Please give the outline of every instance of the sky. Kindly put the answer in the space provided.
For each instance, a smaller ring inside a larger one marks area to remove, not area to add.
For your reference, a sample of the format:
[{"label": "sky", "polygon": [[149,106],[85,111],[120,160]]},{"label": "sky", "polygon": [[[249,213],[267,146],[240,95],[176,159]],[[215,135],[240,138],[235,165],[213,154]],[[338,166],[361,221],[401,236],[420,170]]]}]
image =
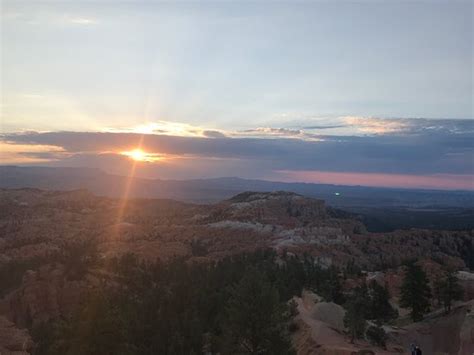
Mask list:
[{"label": "sky", "polygon": [[377,186],[455,189],[474,189],[473,50],[473,2],[458,0],[331,1],[291,2],[251,1],[213,2],[103,1],[4,1],[1,10],[1,77],[0,164],[97,167],[112,173],[127,175],[132,171],[141,177],[175,179],[234,176],[282,181],[296,181]]}]

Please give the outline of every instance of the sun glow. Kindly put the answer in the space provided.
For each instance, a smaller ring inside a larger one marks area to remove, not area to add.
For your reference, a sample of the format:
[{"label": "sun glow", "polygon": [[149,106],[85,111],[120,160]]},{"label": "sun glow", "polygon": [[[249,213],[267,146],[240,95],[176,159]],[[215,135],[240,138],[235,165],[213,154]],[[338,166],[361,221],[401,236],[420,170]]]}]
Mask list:
[{"label": "sun glow", "polygon": [[139,149],[134,149],[136,150],[131,151],[129,156],[133,159],[137,161],[144,161],[146,158],[146,154],[143,150]]},{"label": "sun glow", "polygon": [[162,159],[161,157],[155,154],[146,152],[141,149],[133,149],[133,150],[121,152],[121,154],[127,156],[133,160],[139,162],[153,162],[158,161]]}]

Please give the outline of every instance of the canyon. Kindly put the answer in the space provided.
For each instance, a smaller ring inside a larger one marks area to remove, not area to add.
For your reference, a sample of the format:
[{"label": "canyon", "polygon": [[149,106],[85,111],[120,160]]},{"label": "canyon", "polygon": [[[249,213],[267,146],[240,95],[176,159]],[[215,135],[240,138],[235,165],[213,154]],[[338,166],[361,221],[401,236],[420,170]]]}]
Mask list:
[{"label": "canyon", "polygon": [[[189,263],[209,263],[225,257],[267,248],[275,250],[278,255],[311,255],[321,268],[337,267],[342,270],[350,266],[361,270],[361,276],[345,278],[344,289],[348,290],[362,282],[374,280],[389,288],[393,304],[397,305],[404,263],[417,259],[432,280],[441,272],[441,265],[457,269],[457,276],[465,291],[463,299],[456,304],[452,313],[446,316],[435,310],[421,323],[408,323],[405,310],[399,309],[401,322],[386,329],[389,339],[388,352],[403,353],[414,336],[433,354],[471,354],[474,349],[474,278],[471,272],[474,265],[474,238],[471,231],[402,230],[386,233],[369,233],[358,217],[326,205],[324,201],[289,192],[245,192],[215,204],[196,204],[160,199],[119,199],[97,196],[85,190],[60,192],[35,189],[1,189],[0,194],[0,268],[11,280],[2,286],[0,304],[0,353],[5,354],[25,354],[32,351],[34,344],[28,330],[43,322],[71,315],[85,297],[109,276],[99,268],[84,270],[82,276],[70,266],[75,262],[88,264],[89,250],[94,250],[102,263],[132,253],[142,260],[167,262],[176,258],[183,258]],[[342,324],[343,307],[327,304],[308,290],[299,298],[295,298],[299,311],[296,317],[300,329],[292,336],[298,354],[350,354],[366,350],[375,353],[385,353],[364,342],[354,345],[349,343]],[[449,331],[457,342],[442,341],[437,334]]]}]

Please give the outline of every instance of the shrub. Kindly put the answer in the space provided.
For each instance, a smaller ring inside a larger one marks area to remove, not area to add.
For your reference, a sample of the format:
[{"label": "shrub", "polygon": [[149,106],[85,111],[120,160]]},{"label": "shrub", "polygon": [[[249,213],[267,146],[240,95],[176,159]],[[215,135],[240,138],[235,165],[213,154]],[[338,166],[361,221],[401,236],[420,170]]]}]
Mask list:
[{"label": "shrub", "polygon": [[385,331],[382,327],[378,326],[371,326],[367,329],[366,334],[366,336],[370,343],[377,346],[384,348],[386,347],[387,335]]}]

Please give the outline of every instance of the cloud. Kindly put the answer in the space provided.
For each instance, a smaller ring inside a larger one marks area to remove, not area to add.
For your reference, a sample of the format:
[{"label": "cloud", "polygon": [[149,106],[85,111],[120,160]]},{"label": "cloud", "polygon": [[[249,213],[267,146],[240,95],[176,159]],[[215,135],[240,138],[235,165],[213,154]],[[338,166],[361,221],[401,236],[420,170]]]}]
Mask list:
[{"label": "cloud", "polygon": [[122,133],[130,133],[153,134],[186,137],[195,137],[218,138],[226,137],[225,131],[211,130],[196,126],[184,123],[175,122],[158,120],[159,121],[150,122],[131,128],[109,128],[105,130],[105,132]]},{"label": "cloud", "polygon": [[[235,171],[231,166],[239,166],[238,175],[250,177],[268,176],[275,171],[320,171],[352,173],[412,175],[455,174],[474,175],[474,138],[470,122],[462,120],[458,122],[435,120],[406,120],[399,124],[388,125],[390,129],[380,133],[357,135],[315,135],[302,130],[278,128],[259,128],[238,132],[224,132],[174,124],[154,126],[150,133],[124,132],[57,132],[6,134],[1,138],[11,144],[56,146],[62,148],[68,160],[81,157],[83,164],[95,154],[105,159],[103,154],[115,155],[139,147],[149,153],[161,155],[172,177],[172,167],[180,166],[182,171],[188,171],[188,177],[193,177],[192,172],[183,167],[184,161],[197,171],[201,171],[198,164],[207,165],[207,176],[226,176]],[[351,120],[354,125],[366,127],[376,127],[375,131],[380,132],[377,119]],[[157,176],[161,176],[162,166],[157,165],[155,169]],[[172,131],[182,135],[171,135]],[[156,134],[159,129],[165,133]]]},{"label": "cloud", "polygon": [[305,140],[320,140],[321,136],[319,135],[308,133],[303,130],[299,129],[280,128],[264,127],[258,127],[260,128],[250,129],[238,132],[235,132],[231,135],[238,137],[245,137],[268,138],[272,137],[281,138],[289,138]]},{"label": "cloud", "polygon": [[98,24],[99,22],[98,18],[94,16],[91,16],[85,12],[73,14],[71,9],[65,8],[61,9],[61,6],[54,6],[55,4],[51,3],[51,4],[36,2],[23,3],[19,2],[16,6],[10,7],[13,3],[6,7],[1,16],[3,20],[10,22],[18,22],[33,26],[42,25],[62,26],[66,25],[83,26],[88,26]]},{"label": "cloud", "polygon": [[98,21],[96,19],[84,17],[66,17],[65,20],[65,22],[76,25],[93,25],[98,23]]},{"label": "cloud", "polygon": [[420,118],[418,119],[405,119],[406,125],[406,131],[412,133],[427,133],[425,134],[437,133],[466,134],[474,134],[474,119],[424,119]]},{"label": "cloud", "polygon": [[0,161],[4,164],[32,163],[39,162],[50,162],[55,159],[65,159],[65,151],[61,147],[48,145],[10,144],[0,141]]},{"label": "cloud", "polygon": [[375,134],[384,134],[404,131],[407,127],[407,122],[403,120],[396,120],[384,119],[365,117],[345,117],[344,121],[347,126],[351,126],[364,133]]},{"label": "cloud", "polygon": [[319,118],[307,119],[303,122],[288,122],[281,126],[290,127],[293,129],[302,130],[308,133],[321,130],[331,131],[332,135],[336,134],[347,135],[393,135],[424,134],[444,132],[449,133],[474,134],[474,119],[437,119],[415,118],[386,118],[374,117],[346,116],[329,119],[327,118]]},{"label": "cloud", "polygon": [[315,125],[302,127],[303,129],[310,130],[315,130],[315,129],[319,130],[330,129],[346,127],[346,125],[341,124],[339,125]]},{"label": "cloud", "polygon": [[226,138],[226,135],[223,133],[219,131],[211,130],[204,130],[202,133],[204,137],[211,138]]}]

